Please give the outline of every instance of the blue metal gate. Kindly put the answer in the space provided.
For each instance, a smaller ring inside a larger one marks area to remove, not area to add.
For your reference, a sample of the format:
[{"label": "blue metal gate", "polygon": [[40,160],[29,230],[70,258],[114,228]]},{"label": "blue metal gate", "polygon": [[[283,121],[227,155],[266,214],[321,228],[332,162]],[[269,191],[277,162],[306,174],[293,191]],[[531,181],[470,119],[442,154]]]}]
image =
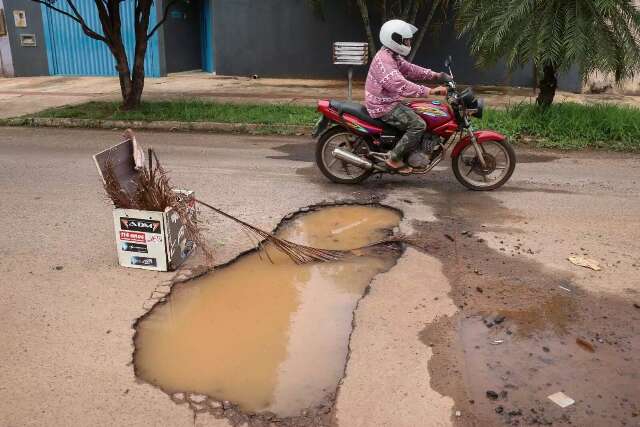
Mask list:
[{"label": "blue metal gate", "polygon": [[[50,75],[76,75],[113,76],[117,75],[114,58],[105,43],[87,37],[83,32],[79,24],[67,17],[42,5],[42,11]],[[135,43],[134,20],[134,8],[135,0],[125,0],[121,4],[122,35],[131,68]],[[103,34],[94,0],[76,0],[75,4],[88,26],[98,33]],[[149,77],[160,77],[158,37],[157,32],[149,41],[145,62],[145,74]],[[150,18],[150,27],[156,24],[156,10],[153,6]],[[56,7],[71,12],[66,2],[57,1]]]},{"label": "blue metal gate", "polygon": [[208,72],[215,72],[215,68],[213,34],[213,19],[212,12],[213,14],[212,0],[205,0],[202,2],[201,17],[201,40],[202,62],[202,70]]}]

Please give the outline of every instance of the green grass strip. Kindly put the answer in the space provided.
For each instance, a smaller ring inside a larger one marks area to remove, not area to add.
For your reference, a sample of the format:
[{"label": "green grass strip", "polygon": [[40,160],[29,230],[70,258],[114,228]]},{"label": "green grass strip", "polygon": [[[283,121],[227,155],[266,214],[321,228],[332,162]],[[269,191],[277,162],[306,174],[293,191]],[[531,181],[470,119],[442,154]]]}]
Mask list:
[{"label": "green grass strip", "polygon": [[198,122],[203,121],[223,123],[239,123],[291,125],[313,125],[318,116],[315,108],[295,105],[261,104],[242,104],[218,103],[199,101],[165,101],[161,102],[143,102],[139,109],[125,111],[120,109],[120,102],[91,102],[84,104],[50,109],[38,113],[36,117],[90,119],[97,120],[157,121],[169,121]]},{"label": "green grass strip", "polygon": [[[539,109],[536,105],[522,103],[502,110],[486,109],[482,120],[475,120],[475,127],[481,129],[492,129],[508,136],[512,141],[533,140],[533,144],[541,147],[561,149],[602,149],[618,151],[640,151],[640,109],[614,105],[583,105],[572,103],[559,103],[546,110]],[[178,101],[144,102],[138,110],[122,111],[118,102],[95,102],[46,110],[38,113],[36,117],[92,119],[97,120],[172,121],[197,122],[202,121],[225,123],[244,123],[266,125],[312,125],[319,116],[314,107],[280,104],[240,104],[185,100]]]},{"label": "green grass strip", "polygon": [[576,150],[588,148],[618,151],[640,151],[640,109],[630,107],[613,105],[584,105],[572,103],[559,103],[546,110],[530,104],[521,104],[509,107],[505,110],[488,110],[482,120],[476,120],[476,127],[496,130],[517,141],[526,138],[535,138],[535,145],[547,148],[568,149]]}]

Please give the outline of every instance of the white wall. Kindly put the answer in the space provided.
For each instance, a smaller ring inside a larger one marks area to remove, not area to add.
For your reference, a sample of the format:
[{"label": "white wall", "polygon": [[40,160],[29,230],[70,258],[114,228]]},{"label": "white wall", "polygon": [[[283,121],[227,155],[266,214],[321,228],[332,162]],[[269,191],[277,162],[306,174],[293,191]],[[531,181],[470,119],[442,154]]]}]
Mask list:
[{"label": "white wall", "polygon": [[[14,70],[12,60],[10,45],[8,36],[0,36],[0,76],[6,76],[10,77],[14,75]],[[13,19],[13,16],[7,16],[7,11],[5,11],[5,20]],[[0,9],[4,9],[3,0],[0,0]]]},{"label": "white wall", "polygon": [[[626,80],[616,84],[614,75],[595,72],[588,76],[583,88],[583,92],[590,93],[612,93],[630,95],[640,95],[640,76],[636,76],[632,79]],[[636,0],[634,1],[636,8],[640,8],[640,0]]]}]

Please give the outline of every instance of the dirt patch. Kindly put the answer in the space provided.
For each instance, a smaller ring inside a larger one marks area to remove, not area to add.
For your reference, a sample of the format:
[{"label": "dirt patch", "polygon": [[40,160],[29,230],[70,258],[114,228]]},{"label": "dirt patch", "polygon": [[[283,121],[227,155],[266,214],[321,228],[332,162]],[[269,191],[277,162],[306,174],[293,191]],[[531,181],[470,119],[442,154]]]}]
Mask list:
[{"label": "dirt patch", "polygon": [[[630,302],[617,297],[591,294],[575,286],[570,274],[549,269],[535,260],[535,253],[526,243],[525,234],[516,239],[516,244],[492,249],[476,233],[491,231],[484,223],[508,220],[513,223],[524,219],[516,212],[510,211],[489,195],[474,193],[456,193],[424,200],[435,209],[440,221],[431,223],[415,222],[416,242],[443,262],[444,271],[452,287],[451,296],[461,310],[455,316],[441,319],[425,328],[419,338],[434,350],[430,366],[433,387],[442,394],[453,397],[461,416],[452,418],[460,426],[516,425],[635,425],[639,419],[640,405],[637,400],[640,365],[639,310]],[[572,406],[562,409],[546,397],[561,390],[577,401]],[[520,231],[514,228],[512,234]]]}]

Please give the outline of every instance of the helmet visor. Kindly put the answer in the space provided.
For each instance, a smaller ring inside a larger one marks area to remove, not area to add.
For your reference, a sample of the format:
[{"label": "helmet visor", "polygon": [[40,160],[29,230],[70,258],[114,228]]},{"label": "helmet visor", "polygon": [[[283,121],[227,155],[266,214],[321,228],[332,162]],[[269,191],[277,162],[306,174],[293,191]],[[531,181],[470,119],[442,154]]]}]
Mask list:
[{"label": "helmet visor", "polygon": [[392,40],[397,43],[411,48],[412,38],[405,38],[400,34],[395,32],[392,36]]}]

